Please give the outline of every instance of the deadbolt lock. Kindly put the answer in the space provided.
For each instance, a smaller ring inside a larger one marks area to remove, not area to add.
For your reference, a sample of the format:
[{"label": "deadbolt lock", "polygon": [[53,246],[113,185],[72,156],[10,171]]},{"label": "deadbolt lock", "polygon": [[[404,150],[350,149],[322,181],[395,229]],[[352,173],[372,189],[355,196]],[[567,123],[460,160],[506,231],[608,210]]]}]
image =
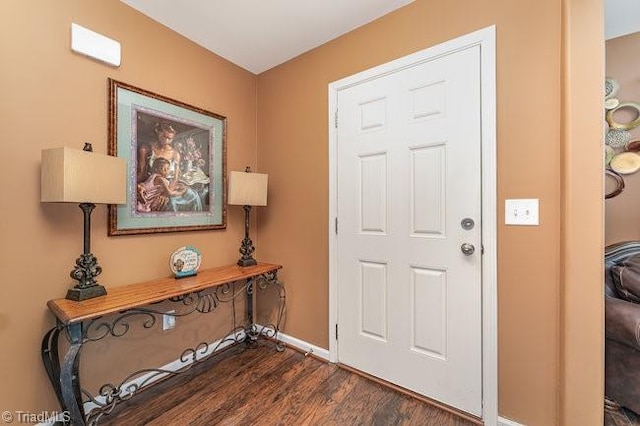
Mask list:
[{"label": "deadbolt lock", "polygon": [[461,227],[466,230],[470,230],[474,228],[475,224],[474,220],[470,218],[463,218],[461,222]]}]

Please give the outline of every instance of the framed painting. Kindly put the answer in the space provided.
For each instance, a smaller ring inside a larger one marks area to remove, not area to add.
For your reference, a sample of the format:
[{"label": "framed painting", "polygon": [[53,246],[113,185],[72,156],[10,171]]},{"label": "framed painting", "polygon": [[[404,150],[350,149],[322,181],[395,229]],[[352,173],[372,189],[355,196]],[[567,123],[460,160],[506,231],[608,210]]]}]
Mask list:
[{"label": "framed painting", "polygon": [[126,159],[127,163],[127,202],[123,205],[110,205],[108,216],[108,236],[153,233],[222,229],[226,228],[226,196],[225,192],[226,160],[226,117],[114,80],[109,78],[109,137],[108,154]]}]

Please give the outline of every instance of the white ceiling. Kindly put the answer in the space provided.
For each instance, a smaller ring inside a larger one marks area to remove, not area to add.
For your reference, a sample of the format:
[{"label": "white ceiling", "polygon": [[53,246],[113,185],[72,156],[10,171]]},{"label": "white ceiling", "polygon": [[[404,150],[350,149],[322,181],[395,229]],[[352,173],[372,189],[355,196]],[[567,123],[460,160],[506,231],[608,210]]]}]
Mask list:
[{"label": "white ceiling", "polygon": [[604,0],[605,14],[605,39],[607,40],[628,34],[640,31],[640,0]]},{"label": "white ceiling", "polygon": [[414,0],[322,0],[318,1],[298,0],[139,0],[121,0],[121,1],[220,56],[254,73],[258,74],[331,40],[409,3]]},{"label": "white ceiling", "polygon": [[[120,0],[126,4],[222,57],[254,73],[258,74],[412,2],[414,0],[323,0],[319,1],[285,0]],[[640,0],[604,0],[605,14],[605,40],[640,31]]]}]

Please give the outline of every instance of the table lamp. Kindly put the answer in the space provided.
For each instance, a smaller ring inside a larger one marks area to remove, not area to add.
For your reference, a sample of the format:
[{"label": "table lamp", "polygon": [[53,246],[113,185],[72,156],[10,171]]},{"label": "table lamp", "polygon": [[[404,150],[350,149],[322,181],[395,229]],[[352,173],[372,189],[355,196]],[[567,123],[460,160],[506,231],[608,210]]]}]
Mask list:
[{"label": "table lamp", "polygon": [[73,288],[68,290],[66,298],[71,300],[80,301],[106,295],[106,289],[97,283],[96,278],[102,271],[90,249],[91,213],[97,204],[126,204],[126,161],[120,158],[92,152],[91,143],[86,143],[84,149],[80,150],[63,147],[43,150],[41,154],[41,202],[64,203],[78,203],[84,217],[84,249],[69,276],[79,282]]},{"label": "table lamp", "polygon": [[244,172],[232,171],[229,174],[228,205],[242,205],[244,210],[245,218],[245,236],[241,244],[239,251],[242,255],[237,264],[242,267],[247,266],[256,265],[257,261],[253,257],[253,252],[256,250],[249,236],[249,214],[252,206],[267,206],[267,194],[268,174],[252,173],[249,166]]}]

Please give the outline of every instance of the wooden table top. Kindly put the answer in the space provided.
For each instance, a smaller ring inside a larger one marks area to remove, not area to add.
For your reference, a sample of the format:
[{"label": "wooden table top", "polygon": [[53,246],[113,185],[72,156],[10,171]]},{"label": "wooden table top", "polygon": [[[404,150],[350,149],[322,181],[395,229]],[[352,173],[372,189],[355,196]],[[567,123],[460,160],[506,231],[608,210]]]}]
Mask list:
[{"label": "wooden table top", "polygon": [[106,295],[78,302],[66,299],[56,299],[46,302],[49,308],[61,322],[67,325],[157,302],[224,284],[250,278],[281,269],[281,265],[265,263],[259,263],[255,266],[241,267],[234,264],[202,270],[194,276],[177,279],[172,276],[107,289]]}]

